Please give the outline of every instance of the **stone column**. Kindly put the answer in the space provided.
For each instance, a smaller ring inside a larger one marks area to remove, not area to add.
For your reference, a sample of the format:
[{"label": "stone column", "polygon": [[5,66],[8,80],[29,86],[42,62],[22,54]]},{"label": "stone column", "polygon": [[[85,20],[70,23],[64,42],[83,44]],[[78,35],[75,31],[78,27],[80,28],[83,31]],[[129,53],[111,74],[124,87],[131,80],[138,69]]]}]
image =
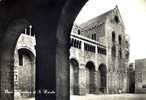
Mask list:
[{"label": "stone column", "polygon": [[86,95],[86,73],[85,64],[80,64],[79,73],[79,95]]},{"label": "stone column", "polygon": [[29,34],[31,37],[32,33],[32,27],[33,26],[29,25]]},{"label": "stone column", "polygon": [[108,81],[107,85],[108,83],[108,93],[111,94],[112,94],[112,90],[111,92],[112,88],[112,75],[111,70],[108,70],[107,73]]},{"label": "stone column", "polygon": [[85,41],[81,40],[81,49],[84,54],[84,42]]},{"label": "stone column", "polygon": [[95,76],[96,74],[95,80],[96,78],[95,82],[96,88],[96,94],[99,94],[100,92],[100,72],[98,71],[96,71]]}]

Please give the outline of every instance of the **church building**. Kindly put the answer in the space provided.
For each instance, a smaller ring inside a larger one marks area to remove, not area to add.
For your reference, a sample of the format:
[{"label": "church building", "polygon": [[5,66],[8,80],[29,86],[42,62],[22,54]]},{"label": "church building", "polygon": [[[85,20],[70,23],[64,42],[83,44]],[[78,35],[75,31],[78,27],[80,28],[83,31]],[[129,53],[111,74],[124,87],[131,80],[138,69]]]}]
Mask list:
[{"label": "church building", "polygon": [[127,72],[129,57],[129,42],[127,34],[125,32],[125,27],[121,15],[117,6],[115,8],[107,12],[88,21],[80,25],[74,25],[71,34],[71,40],[70,45],[71,43],[70,56],[70,94],[75,95],[97,94],[109,94],[127,92]]}]

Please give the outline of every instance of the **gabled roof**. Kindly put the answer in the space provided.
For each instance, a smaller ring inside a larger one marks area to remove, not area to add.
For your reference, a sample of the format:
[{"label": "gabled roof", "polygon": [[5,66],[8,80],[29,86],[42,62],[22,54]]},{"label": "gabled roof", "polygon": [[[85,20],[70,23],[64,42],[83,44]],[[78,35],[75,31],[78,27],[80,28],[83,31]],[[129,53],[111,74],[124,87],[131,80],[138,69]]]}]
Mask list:
[{"label": "gabled roof", "polygon": [[85,22],[79,26],[82,28],[86,28],[92,26],[93,26],[93,24],[97,25],[97,26],[105,22],[106,16],[110,14],[108,13],[110,13],[114,10],[112,10],[105,12],[105,13],[91,19],[86,22]]},{"label": "gabled roof", "polygon": [[120,12],[117,5],[116,5],[114,9],[108,11],[102,14],[87,21],[80,25],[79,26],[84,29],[86,30],[87,29],[95,25],[97,26],[104,23],[106,21],[106,17],[114,11],[116,11],[117,12],[119,17],[121,20],[123,25],[124,25]]}]

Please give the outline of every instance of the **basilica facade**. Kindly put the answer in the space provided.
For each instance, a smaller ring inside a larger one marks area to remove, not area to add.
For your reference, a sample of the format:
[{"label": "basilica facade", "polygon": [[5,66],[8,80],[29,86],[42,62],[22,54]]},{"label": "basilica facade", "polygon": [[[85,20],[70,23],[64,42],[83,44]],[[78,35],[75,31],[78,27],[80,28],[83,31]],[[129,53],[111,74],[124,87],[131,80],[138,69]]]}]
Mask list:
[{"label": "basilica facade", "polygon": [[80,25],[74,25],[72,31],[71,36],[70,63],[70,94],[75,95],[97,94],[104,94],[109,93],[107,94],[118,93],[127,92],[128,87],[127,86],[127,72],[129,57],[129,41],[128,37],[125,32],[125,28],[121,15],[117,6],[115,8],[107,12],[88,21]]}]

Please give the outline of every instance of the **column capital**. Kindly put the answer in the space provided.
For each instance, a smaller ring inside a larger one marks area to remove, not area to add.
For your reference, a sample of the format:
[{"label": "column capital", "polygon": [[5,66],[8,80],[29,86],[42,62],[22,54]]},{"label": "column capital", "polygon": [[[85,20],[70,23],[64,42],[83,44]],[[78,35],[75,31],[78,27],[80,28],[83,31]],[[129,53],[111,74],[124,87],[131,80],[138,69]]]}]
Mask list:
[{"label": "column capital", "polygon": [[85,64],[81,63],[80,65],[79,63],[79,68],[81,69],[85,69]]}]

